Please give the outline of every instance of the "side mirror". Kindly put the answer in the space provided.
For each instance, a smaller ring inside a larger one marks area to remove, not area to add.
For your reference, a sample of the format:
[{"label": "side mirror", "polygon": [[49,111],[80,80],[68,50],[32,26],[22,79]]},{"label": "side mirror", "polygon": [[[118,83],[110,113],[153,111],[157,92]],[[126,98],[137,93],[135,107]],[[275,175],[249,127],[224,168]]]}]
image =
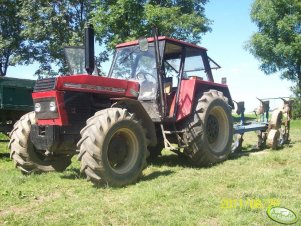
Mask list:
[{"label": "side mirror", "polygon": [[147,50],[148,52],[148,42],[147,38],[141,37],[143,38],[139,38],[138,43],[139,43],[139,47],[140,51],[146,52]]}]

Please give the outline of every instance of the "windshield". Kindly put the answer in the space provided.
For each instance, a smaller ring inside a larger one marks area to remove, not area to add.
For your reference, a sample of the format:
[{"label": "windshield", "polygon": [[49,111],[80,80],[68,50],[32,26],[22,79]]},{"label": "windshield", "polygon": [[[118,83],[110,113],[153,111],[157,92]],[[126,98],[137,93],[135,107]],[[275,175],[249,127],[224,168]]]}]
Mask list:
[{"label": "windshield", "polygon": [[139,99],[154,99],[156,95],[157,89],[157,74],[156,65],[154,45],[150,45],[147,51],[141,51],[138,46],[133,46],[121,48],[117,49],[114,62],[110,71],[109,77],[128,80],[137,80],[140,84],[140,92]]},{"label": "windshield", "polygon": [[84,47],[78,47],[74,46],[72,47],[66,47],[64,48],[66,59],[68,63],[68,67],[70,75],[71,74],[81,74],[85,73],[85,51]]},{"label": "windshield", "polygon": [[116,58],[112,66],[109,76],[114,78],[125,79],[139,80],[139,76],[136,76],[141,72],[145,72],[152,75],[151,77],[155,77],[156,75],[155,57],[154,48],[150,47],[147,51],[140,51],[139,46],[132,46],[128,47],[117,49],[115,57]]}]

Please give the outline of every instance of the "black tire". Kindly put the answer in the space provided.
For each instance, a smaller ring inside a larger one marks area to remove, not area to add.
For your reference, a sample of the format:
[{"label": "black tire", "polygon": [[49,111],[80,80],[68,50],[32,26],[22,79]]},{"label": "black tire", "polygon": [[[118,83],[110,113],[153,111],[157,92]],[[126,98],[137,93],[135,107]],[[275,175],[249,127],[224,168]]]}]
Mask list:
[{"label": "black tire", "polygon": [[141,125],[136,119],[134,114],[129,113],[126,109],[116,108],[110,108],[98,112],[91,118],[87,121],[87,125],[82,129],[81,133],[82,139],[78,142],[79,154],[78,158],[81,162],[81,173],[85,174],[88,180],[90,180],[95,184],[107,184],[111,186],[122,186],[134,183],[137,181],[143,170],[146,165],[147,149],[145,133]]},{"label": "black tire", "polygon": [[63,171],[71,164],[71,160],[72,156],[63,155],[49,156],[47,157],[42,154],[46,151],[36,150],[30,139],[31,124],[32,125],[36,124],[35,112],[30,112],[21,117],[21,119],[15,123],[14,127],[10,134],[9,150],[11,150],[10,155],[14,161],[16,165],[16,167],[20,169],[22,173],[29,174],[33,172]]},{"label": "black tire", "polygon": [[148,159],[150,160],[154,160],[159,156],[161,156],[162,152],[162,151],[165,147],[164,142],[164,140],[161,130],[158,132],[157,133],[157,144],[154,146],[150,146],[148,147],[149,155]]},{"label": "black tire", "polygon": [[185,150],[185,152],[191,160],[194,165],[199,166],[208,166],[225,160],[229,154],[230,154],[233,136],[233,122],[231,114],[231,107],[227,104],[228,100],[224,97],[223,93],[215,90],[211,90],[195,97],[197,102],[194,105],[193,113],[184,121],[185,138],[188,146]]}]

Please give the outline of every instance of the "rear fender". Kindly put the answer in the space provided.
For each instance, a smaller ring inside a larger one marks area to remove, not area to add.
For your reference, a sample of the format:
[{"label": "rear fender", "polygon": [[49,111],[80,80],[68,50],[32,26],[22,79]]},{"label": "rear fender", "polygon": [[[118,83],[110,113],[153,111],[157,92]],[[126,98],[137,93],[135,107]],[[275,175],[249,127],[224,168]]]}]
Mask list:
[{"label": "rear fender", "polygon": [[[228,98],[228,102],[229,106],[233,109],[234,105],[227,85],[196,79],[191,79],[187,80],[182,80],[180,89],[178,107],[176,117],[176,121],[179,121],[191,114],[193,109],[193,104],[194,104],[196,100],[195,99],[196,93],[203,92],[205,92],[211,89],[213,89],[221,92],[225,95],[224,96]],[[171,111],[175,110],[174,106],[171,106]],[[175,98],[172,104],[173,105],[175,105]]]},{"label": "rear fender", "polygon": [[111,106],[114,107],[119,107],[128,109],[129,112],[134,113],[139,120],[141,120],[143,128],[146,128],[148,136],[149,142],[149,146],[155,146],[157,143],[157,139],[154,122],[153,122],[148,114],[142,105],[138,100],[126,98],[112,98],[111,101],[112,99],[115,103]]}]

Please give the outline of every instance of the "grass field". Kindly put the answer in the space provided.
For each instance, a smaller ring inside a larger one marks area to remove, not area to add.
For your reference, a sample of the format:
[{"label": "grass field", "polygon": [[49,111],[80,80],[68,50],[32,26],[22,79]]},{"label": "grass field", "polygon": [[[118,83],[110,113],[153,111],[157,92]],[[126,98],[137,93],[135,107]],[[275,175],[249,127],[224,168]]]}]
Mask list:
[{"label": "grass field", "polygon": [[[263,151],[255,151],[251,149],[256,137],[252,132],[245,139],[243,154],[233,156],[227,161],[210,168],[193,168],[184,160],[168,152],[153,162],[144,170],[142,179],[137,184],[122,188],[96,188],[79,175],[79,165],[75,157],[71,166],[63,173],[51,173],[36,175],[24,176],[15,168],[10,158],[6,143],[0,143],[0,225],[277,225],[266,216],[266,208],[272,204],[279,204],[292,210],[301,218],[301,121],[292,122],[291,138],[292,142],[281,150],[273,151],[268,149]],[[296,224],[301,224],[300,219]]]}]

